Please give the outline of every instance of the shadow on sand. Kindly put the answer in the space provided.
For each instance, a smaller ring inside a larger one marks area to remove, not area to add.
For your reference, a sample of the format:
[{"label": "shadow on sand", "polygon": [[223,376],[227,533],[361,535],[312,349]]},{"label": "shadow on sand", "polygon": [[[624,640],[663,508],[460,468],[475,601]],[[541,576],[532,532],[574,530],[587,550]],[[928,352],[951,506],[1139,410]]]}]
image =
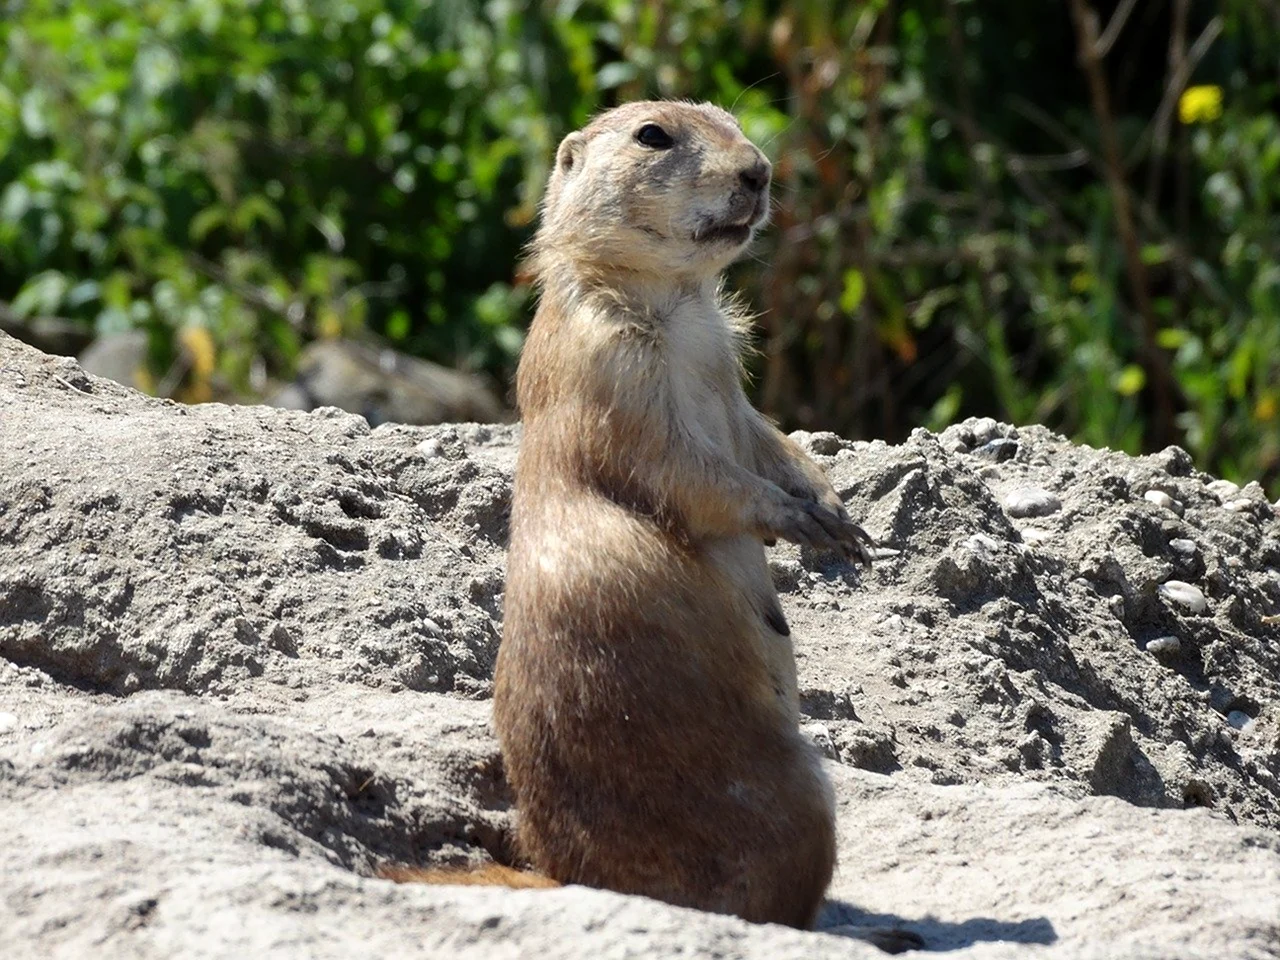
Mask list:
[{"label": "shadow on sand", "polygon": [[893,929],[916,935],[923,941],[923,949],[929,951],[946,951],[966,948],[977,943],[994,942],[1047,945],[1057,941],[1057,934],[1050,920],[1044,917],[1015,921],[1003,921],[987,917],[976,917],[960,922],[949,922],[927,917],[912,919],[893,914],[871,913],[839,899],[826,902],[814,928],[820,932],[842,927]]}]

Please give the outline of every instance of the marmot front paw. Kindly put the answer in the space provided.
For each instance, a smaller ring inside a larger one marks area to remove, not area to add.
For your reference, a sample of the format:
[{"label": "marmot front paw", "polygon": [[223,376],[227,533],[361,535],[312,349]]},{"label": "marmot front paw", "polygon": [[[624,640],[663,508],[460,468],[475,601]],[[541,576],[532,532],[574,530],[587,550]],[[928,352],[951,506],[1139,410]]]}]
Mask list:
[{"label": "marmot front paw", "polygon": [[861,527],[852,522],[843,507],[783,494],[769,507],[763,526],[762,539],[781,538],[800,544],[839,552],[848,559],[857,561],[870,568],[872,539]]}]

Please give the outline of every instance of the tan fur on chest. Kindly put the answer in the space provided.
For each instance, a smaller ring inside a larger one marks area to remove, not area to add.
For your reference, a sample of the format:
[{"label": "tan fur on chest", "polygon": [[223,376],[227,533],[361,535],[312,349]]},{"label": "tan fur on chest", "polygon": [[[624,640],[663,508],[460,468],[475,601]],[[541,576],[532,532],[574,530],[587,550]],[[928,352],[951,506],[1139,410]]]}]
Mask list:
[{"label": "tan fur on chest", "polygon": [[709,444],[731,451],[735,460],[741,456],[738,402],[740,368],[737,355],[739,344],[724,314],[715,301],[704,296],[680,302],[663,321],[661,330],[662,352],[671,395],[675,403],[673,414],[682,428],[704,437]]}]

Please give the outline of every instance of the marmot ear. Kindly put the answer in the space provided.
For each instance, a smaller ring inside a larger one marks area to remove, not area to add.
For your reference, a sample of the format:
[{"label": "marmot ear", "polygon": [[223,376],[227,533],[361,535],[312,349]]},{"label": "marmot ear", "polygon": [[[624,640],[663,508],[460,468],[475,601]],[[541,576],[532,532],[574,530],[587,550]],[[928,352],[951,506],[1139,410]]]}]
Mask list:
[{"label": "marmot ear", "polygon": [[566,136],[561,142],[557,151],[556,162],[556,168],[563,175],[568,175],[574,172],[576,167],[580,164],[585,146],[585,139],[580,132],[574,132]]}]

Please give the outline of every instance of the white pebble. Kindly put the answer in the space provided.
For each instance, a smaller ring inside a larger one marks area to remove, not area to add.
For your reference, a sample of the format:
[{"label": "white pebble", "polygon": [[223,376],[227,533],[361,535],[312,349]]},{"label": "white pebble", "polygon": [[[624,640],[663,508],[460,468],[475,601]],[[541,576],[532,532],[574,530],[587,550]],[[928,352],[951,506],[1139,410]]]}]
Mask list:
[{"label": "white pebble", "polygon": [[1043,489],[1036,487],[1023,487],[1011,491],[1005,498],[1004,504],[1009,516],[1017,518],[1041,517],[1054,513],[1061,509],[1062,504],[1058,497]]},{"label": "white pebble", "polygon": [[971,552],[982,555],[990,555],[998,552],[1000,548],[1000,543],[992,537],[982,533],[975,533],[964,542],[963,546]]},{"label": "white pebble", "polygon": [[1031,545],[1038,545],[1044,543],[1052,538],[1052,533],[1039,528],[1030,527],[1020,530],[1023,541]]},{"label": "white pebble", "polygon": [[883,619],[878,625],[883,631],[893,633],[899,633],[903,631],[905,627],[904,619],[899,614],[890,614]]},{"label": "white pebble", "polygon": [[1153,639],[1147,643],[1146,650],[1151,653],[1158,656],[1172,656],[1178,654],[1181,648],[1180,640],[1174,636],[1164,636]]},{"label": "white pebble", "polygon": [[433,458],[438,456],[442,453],[442,448],[438,439],[430,438],[420,442],[416,448],[421,455],[427,458]]},{"label": "white pebble", "polygon": [[1194,585],[1179,580],[1171,580],[1157,587],[1158,592],[1165,598],[1194,613],[1201,614],[1207,613],[1209,608],[1207,601],[1202,591]]},{"label": "white pebble", "polygon": [[1245,512],[1254,508],[1254,501],[1243,498],[1229,501],[1223,504],[1224,508],[1233,512]]},{"label": "white pebble", "polygon": [[1238,730],[1243,730],[1251,724],[1252,718],[1247,714],[1242,711],[1234,710],[1228,713],[1226,718],[1229,725]]},{"label": "white pebble", "polygon": [[1194,556],[1198,549],[1195,541],[1185,538],[1176,538],[1169,541],[1169,547],[1175,552],[1187,556]]},{"label": "white pebble", "polygon": [[1207,492],[1221,500],[1225,500],[1229,498],[1234,498],[1240,491],[1240,487],[1232,481],[1226,480],[1216,480],[1207,484],[1205,488]]},{"label": "white pebble", "polygon": [[999,426],[993,418],[983,417],[973,421],[970,427],[974,440],[974,446],[982,446],[996,438]]},{"label": "white pebble", "polygon": [[0,734],[9,733],[17,727],[18,719],[16,715],[6,712],[0,712]]},{"label": "white pebble", "polygon": [[1155,505],[1181,515],[1183,512],[1183,505],[1167,493],[1159,490],[1151,490],[1144,493],[1144,498]]}]

